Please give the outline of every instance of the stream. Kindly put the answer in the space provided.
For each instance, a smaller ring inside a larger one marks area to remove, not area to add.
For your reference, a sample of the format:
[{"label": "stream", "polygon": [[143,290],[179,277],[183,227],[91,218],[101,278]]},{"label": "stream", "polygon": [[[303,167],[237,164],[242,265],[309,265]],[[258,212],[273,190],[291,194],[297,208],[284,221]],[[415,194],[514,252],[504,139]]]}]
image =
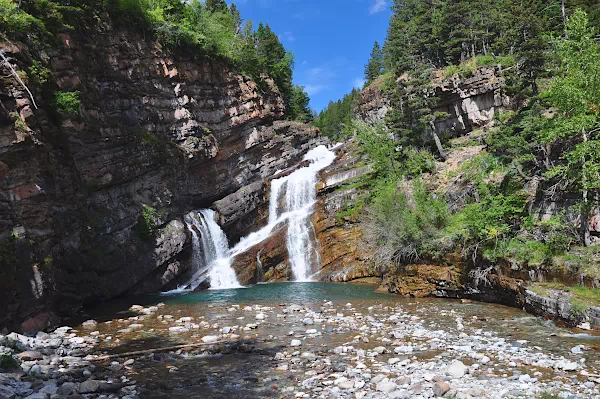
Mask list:
[{"label": "stream", "polygon": [[441,299],[407,299],[375,292],[375,285],[362,284],[303,283],[277,283],[230,290],[211,290],[177,295],[132,297],[106,303],[90,312],[98,324],[81,325],[74,330],[79,335],[93,335],[98,341],[96,354],[113,354],[206,342],[206,346],[166,351],[149,351],[140,356],[123,356],[112,364],[137,383],[142,398],[427,398],[443,392],[446,397],[468,398],[535,397],[542,392],[552,392],[566,398],[600,398],[596,379],[600,370],[600,337],[560,328],[553,323],[501,305]]}]

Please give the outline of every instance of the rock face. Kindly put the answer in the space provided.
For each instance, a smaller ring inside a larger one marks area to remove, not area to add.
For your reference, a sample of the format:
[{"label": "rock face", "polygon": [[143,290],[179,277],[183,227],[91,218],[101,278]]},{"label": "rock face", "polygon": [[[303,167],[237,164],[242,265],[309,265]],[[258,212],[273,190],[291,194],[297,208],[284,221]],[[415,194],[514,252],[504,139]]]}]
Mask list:
[{"label": "rock face", "polygon": [[[433,93],[439,98],[439,102],[434,112],[446,113],[448,117],[444,120],[437,121],[436,126],[438,133],[453,136],[458,136],[470,132],[475,128],[484,126],[493,120],[494,115],[500,110],[510,105],[510,100],[504,92],[505,82],[499,69],[495,68],[481,68],[474,71],[472,76],[468,78],[462,78],[457,75],[449,78],[443,77],[440,71],[433,79]],[[359,103],[355,112],[358,117],[367,123],[374,124],[384,121],[386,115],[391,107],[389,98],[382,90],[384,80],[379,80],[366,87],[361,93]]]},{"label": "rock face", "polygon": [[474,71],[472,76],[465,79],[455,76],[448,79],[440,79],[434,84],[436,95],[440,100],[434,112],[445,112],[449,117],[435,124],[439,133],[446,133],[452,136],[458,136],[470,132],[476,127],[483,127],[493,120],[494,115],[500,110],[510,105],[510,100],[504,93],[505,82],[498,69],[490,68],[481,68]]},{"label": "rock face", "polygon": [[[80,112],[76,115],[56,114],[41,93],[41,88],[31,85],[39,110],[34,107],[26,92],[11,78],[0,79],[0,216],[0,326],[38,329],[54,322],[57,314],[68,314],[83,304],[119,295],[130,290],[145,292],[163,288],[189,268],[191,238],[182,216],[193,209],[213,207],[220,212],[225,229],[232,238],[239,237],[249,222],[259,219],[258,210],[264,200],[264,179],[295,164],[317,139],[318,130],[297,123],[282,121],[284,104],[276,88],[260,91],[255,83],[229,69],[225,64],[166,49],[160,43],[114,29],[108,21],[101,21],[92,33],[60,36],[62,45],[49,53],[57,90],[80,92]],[[17,43],[0,43],[19,71],[27,71],[31,61],[27,49]]]}]

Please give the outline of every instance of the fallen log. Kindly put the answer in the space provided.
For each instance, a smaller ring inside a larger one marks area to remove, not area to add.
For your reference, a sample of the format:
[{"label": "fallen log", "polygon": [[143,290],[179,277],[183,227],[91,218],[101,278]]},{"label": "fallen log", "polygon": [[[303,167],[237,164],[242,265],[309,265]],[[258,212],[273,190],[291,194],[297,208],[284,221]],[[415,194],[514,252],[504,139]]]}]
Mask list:
[{"label": "fallen log", "polygon": [[100,356],[91,360],[92,361],[103,361],[117,358],[141,356],[146,355],[152,353],[161,352],[165,352],[182,349],[195,348],[219,344],[238,342],[234,341],[220,340],[222,341],[218,341],[210,343],[201,343],[178,345],[174,346],[151,349],[136,351]]}]

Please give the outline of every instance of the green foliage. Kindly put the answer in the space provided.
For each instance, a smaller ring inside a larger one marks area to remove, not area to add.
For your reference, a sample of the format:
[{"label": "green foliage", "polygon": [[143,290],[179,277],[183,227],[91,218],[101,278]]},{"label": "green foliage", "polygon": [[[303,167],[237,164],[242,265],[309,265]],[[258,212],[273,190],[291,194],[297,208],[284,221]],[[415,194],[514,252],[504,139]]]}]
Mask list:
[{"label": "green foliage", "polygon": [[20,368],[20,364],[18,360],[14,358],[11,354],[7,353],[0,353],[0,369],[9,369],[7,370]]},{"label": "green foliage", "polygon": [[26,39],[28,34],[33,34],[42,35],[47,32],[43,23],[43,22],[22,10],[14,0],[0,0],[0,31],[5,33],[8,37],[18,39]]},{"label": "green foliage", "polygon": [[43,66],[41,62],[37,60],[34,60],[29,68],[29,74],[33,80],[35,84],[42,86],[47,83],[52,75],[51,71],[47,68]]},{"label": "green foliage", "polygon": [[313,118],[312,112],[310,109],[310,99],[308,95],[302,86],[297,85],[293,87],[291,96],[288,107],[288,118],[294,120],[305,122],[310,122]]},{"label": "green foliage", "polygon": [[55,106],[57,111],[62,114],[69,116],[79,115],[80,111],[80,94],[77,90],[72,92],[55,92]]},{"label": "green foliage", "polygon": [[464,78],[470,77],[477,69],[488,66],[500,66],[504,68],[513,66],[516,62],[514,57],[510,56],[478,55],[458,65],[453,64],[446,67],[443,71],[444,76],[448,77],[456,75],[459,75]]},{"label": "green foliage", "polygon": [[587,16],[581,11],[577,11],[569,21],[567,37],[555,40],[555,52],[560,73],[553,81],[550,89],[544,96],[558,111],[552,118],[552,122],[541,137],[541,142],[553,144],[571,144],[568,151],[564,151],[565,164],[556,166],[550,170],[549,177],[563,177],[573,179],[584,189],[600,190],[600,139],[596,133],[600,130],[600,73],[600,44],[596,41],[595,32],[588,24]]},{"label": "green foliage", "polygon": [[365,67],[364,75],[366,83],[368,84],[372,82],[380,76],[384,71],[384,55],[381,47],[376,40],[368,63]]},{"label": "green foliage", "polygon": [[469,204],[462,210],[452,215],[448,227],[449,236],[466,244],[472,243],[478,246],[482,244],[486,245],[490,245],[494,247],[508,235],[516,230],[518,225],[525,213],[525,201],[523,197],[517,194],[508,195],[504,194],[492,194],[488,193],[480,198],[479,202]]},{"label": "green foliage", "polygon": [[421,183],[414,182],[411,192],[400,191],[396,180],[387,180],[380,183],[377,188],[367,215],[367,223],[366,227],[368,234],[377,245],[378,256],[382,262],[393,262],[397,263],[414,261],[425,255],[438,251],[440,234],[441,230],[445,227],[449,217],[449,213],[445,202],[432,196]]},{"label": "green foliage", "polygon": [[136,232],[141,239],[147,241],[151,240],[153,236],[157,226],[157,222],[160,216],[158,211],[154,208],[143,203],[142,208],[142,212],[138,223],[135,228]]},{"label": "green foliage", "polygon": [[337,212],[336,217],[338,222],[342,222],[344,220],[349,219],[353,220],[359,217],[359,216],[363,211],[366,204],[365,199],[361,199],[348,203],[346,203],[343,210]]},{"label": "green foliage", "polygon": [[313,124],[320,129],[322,134],[334,141],[342,140],[351,136],[353,128],[352,123],[354,115],[353,110],[357,104],[360,94],[355,88],[352,92],[346,95],[342,99],[335,102],[330,102],[327,108],[320,113]]},{"label": "green foliage", "polygon": [[531,239],[524,239],[514,238],[509,241],[504,251],[503,256],[510,259],[514,259],[521,264],[525,265],[534,266],[532,265],[538,266],[550,264],[552,260],[552,251],[545,243]]}]

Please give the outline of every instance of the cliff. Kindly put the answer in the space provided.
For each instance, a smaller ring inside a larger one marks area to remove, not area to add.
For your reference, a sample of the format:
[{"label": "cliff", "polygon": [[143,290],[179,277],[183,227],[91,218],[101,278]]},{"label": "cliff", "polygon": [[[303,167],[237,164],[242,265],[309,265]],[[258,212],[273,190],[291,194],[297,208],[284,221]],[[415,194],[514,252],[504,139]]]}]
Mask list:
[{"label": "cliff", "polygon": [[[510,99],[505,92],[505,81],[499,68],[484,67],[475,70],[470,77],[452,76],[444,76],[443,71],[436,71],[431,78],[431,85],[429,95],[439,98],[433,113],[444,113],[448,117],[436,121],[437,133],[449,137],[457,137],[468,133],[491,122],[497,111],[510,107]],[[384,90],[385,78],[378,79],[362,90],[355,112],[355,116],[368,123],[373,124],[383,121],[387,113],[392,107],[388,92]],[[407,78],[406,74],[399,79]]]},{"label": "cliff", "polygon": [[53,75],[50,87],[57,91],[79,92],[80,107],[74,115],[57,114],[46,93],[25,75],[33,62],[25,46],[7,41],[0,45],[32,90],[38,108],[3,65],[0,95],[0,216],[0,326],[34,331],[54,323],[59,315],[70,314],[81,306],[129,292],[148,292],[167,286],[190,267],[191,239],[182,216],[194,209],[207,208],[216,202],[227,234],[234,240],[254,218],[264,198],[264,179],[296,163],[317,138],[318,131],[306,125],[281,120],[284,112],[283,100],[272,84],[263,89],[219,60],[198,57],[183,51],[171,51],[159,43],[131,32],[116,29],[105,19],[93,31],[60,36],[61,45],[46,53]]}]

